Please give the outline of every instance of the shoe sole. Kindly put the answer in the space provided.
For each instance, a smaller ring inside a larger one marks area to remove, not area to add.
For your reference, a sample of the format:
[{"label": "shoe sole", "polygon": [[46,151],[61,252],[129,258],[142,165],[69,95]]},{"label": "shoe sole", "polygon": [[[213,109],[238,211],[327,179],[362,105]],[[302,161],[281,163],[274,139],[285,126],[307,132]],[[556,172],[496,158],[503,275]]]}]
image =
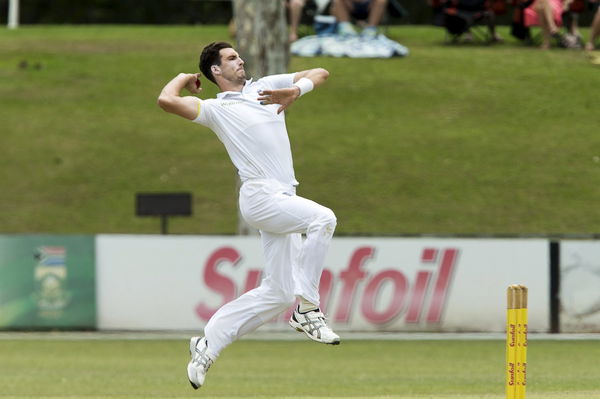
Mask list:
[{"label": "shoe sole", "polygon": [[[201,339],[201,337],[192,337],[190,340],[190,346],[189,351],[191,357],[192,355],[192,348],[195,348],[197,344]],[[190,367],[191,362],[189,363],[188,364],[188,379],[191,385],[195,390],[199,389],[202,385],[196,385],[192,380],[190,376]]]},{"label": "shoe sole", "polygon": [[199,389],[201,385],[197,385],[193,382],[192,381],[190,377],[189,368],[189,364],[188,367],[188,379],[190,383],[190,384],[195,390]]},{"label": "shoe sole", "polygon": [[307,337],[316,342],[331,345],[339,345],[341,341],[340,340],[340,339],[332,341],[333,342],[327,342],[318,339],[309,334],[305,331],[299,326],[291,320],[288,322],[290,326],[296,330],[296,331],[304,333]]}]

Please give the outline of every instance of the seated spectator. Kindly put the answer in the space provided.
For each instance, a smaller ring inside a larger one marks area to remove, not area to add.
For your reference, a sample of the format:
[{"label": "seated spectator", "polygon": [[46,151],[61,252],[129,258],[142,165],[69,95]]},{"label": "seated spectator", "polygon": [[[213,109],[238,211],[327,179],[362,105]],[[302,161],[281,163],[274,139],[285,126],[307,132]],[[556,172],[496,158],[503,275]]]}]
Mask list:
[{"label": "seated spectator", "polygon": [[294,43],[298,38],[298,30],[303,14],[304,7],[307,7],[311,9],[307,14],[312,14],[316,17],[325,14],[329,7],[332,0],[308,0],[287,0],[288,13],[290,29],[289,30],[289,41]]},{"label": "seated spectator", "polygon": [[528,27],[536,25],[540,26],[542,33],[542,40],[541,49],[549,49],[553,38],[563,47],[572,48],[577,47],[577,41],[575,37],[571,35],[562,35],[558,27],[562,26],[562,15],[564,11],[568,10],[571,0],[565,0],[564,3],[560,0],[535,0],[531,5],[524,10],[524,24]]},{"label": "seated spectator", "polygon": [[289,36],[289,41],[292,42],[296,41],[298,38],[298,29],[300,22],[302,14],[303,9],[305,5],[305,0],[289,0],[288,4],[289,18],[290,29]]},{"label": "seated spectator", "polygon": [[377,28],[381,21],[387,6],[387,0],[332,0],[331,12],[336,18],[338,22],[338,33],[345,35],[356,35],[357,33],[351,22],[351,18],[364,22],[363,35],[374,38],[377,34]]},{"label": "seated spectator", "polygon": [[572,0],[567,8],[563,12],[562,17],[562,21],[566,31],[568,35],[572,35],[573,39],[577,41],[576,48],[583,48],[583,40],[581,35],[579,31],[579,19],[580,15],[585,11],[585,0]]},{"label": "seated spectator", "polygon": [[600,7],[598,7],[595,14],[592,24],[590,28],[590,35],[585,47],[586,51],[591,51],[595,49],[595,43],[597,39],[600,34]]}]

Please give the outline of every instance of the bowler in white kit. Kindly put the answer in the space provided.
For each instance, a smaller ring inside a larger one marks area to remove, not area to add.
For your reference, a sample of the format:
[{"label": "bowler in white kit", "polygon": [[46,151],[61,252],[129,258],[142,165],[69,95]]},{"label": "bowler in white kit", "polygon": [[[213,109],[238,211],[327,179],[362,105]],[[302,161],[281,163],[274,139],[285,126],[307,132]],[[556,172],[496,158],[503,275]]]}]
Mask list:
[{"label": "bowler in white kit", "polygon": [[158,99],[159,106],[164,110],[210,128],[223,143],[242,181],[239,196],[239,205],[242,216],[251,225],[260,231],[265,261],[261,285],[221,307],[208,322],[204,330],[204,337],[192,337],[190,341],[191,359],[187,367],[189,381],[196,390],[202,385],[207,371],[223,349],[241,336],[254,330],[290,307],[298,300],[298,305],[289,322],[292,328],[305,333],[312,340],[327,344],[340,344],[340,338],[327,326],[324,315],[320,310],[318,288],[326,254],[336,226],[336,217],[331,210],[296,194],[297,181],[294,173],[292,155],[283,111],[303,95],[324,83],[329,74],[325,69],[319,68],[293,73],[267,76],[256,81],[246,79],[243,60],[230,44],[223,42],[216,42],[204,47],[200,59],[200,69],[203,75],[217,85],[221,92],[214,99],[200,99],[195,96],[181,96],[183,88],[194,94],[200,93],[200,73],[189,74],[180,73],[164,87]]}]

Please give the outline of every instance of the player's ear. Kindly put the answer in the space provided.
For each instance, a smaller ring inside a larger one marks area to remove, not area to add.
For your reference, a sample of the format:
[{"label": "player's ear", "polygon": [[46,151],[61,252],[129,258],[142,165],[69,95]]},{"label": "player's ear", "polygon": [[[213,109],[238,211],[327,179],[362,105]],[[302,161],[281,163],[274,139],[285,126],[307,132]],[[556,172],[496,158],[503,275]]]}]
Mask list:
[{"label": "player's ear", "polygon": [[219,74],[220,74],[220,67],[216,65],[212,65],[211,68],[211,72],[214,74],[212,75]]}]

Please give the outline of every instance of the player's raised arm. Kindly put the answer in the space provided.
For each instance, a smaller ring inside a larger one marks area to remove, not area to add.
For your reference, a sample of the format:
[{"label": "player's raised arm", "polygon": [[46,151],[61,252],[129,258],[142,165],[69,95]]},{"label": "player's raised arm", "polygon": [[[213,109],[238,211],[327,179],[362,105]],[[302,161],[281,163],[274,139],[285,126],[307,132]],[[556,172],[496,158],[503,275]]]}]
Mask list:
[{"label": "player's raised arm", "polygon": [[305,78],[311,80],[313,84],[313,87],[317,87],[321,85],[326,81],[329,76],[329,72],[323,68],[317,68],[313,69],[297,72],[294,77],[294,84],[298,83],[301,79]]},{"label": "player's raised arm", "polygon": [[259,93],[258,99],[263,105],[272,104],[279,104],[280,106],[277,112],[278,114],[288,108],[297,98],[309,92],[315,88],[323,84],[327,79],[329,75],[328,71],[322,68],[316,68],[295,73],[293,86],[290,88],[286,88],[271,90],[265,90]]},{"label": "player's raised arm", "polygon": [[168,83],[162,90],[158,98],[158,104],[163,110],[183,117],[188,119],[193,120],[199,115],[200,99],[194,96],[181,96],[181,92],[185,87],[191,94],[196,94],[201,91],[199,73],[191,74],[180,73]]}]

